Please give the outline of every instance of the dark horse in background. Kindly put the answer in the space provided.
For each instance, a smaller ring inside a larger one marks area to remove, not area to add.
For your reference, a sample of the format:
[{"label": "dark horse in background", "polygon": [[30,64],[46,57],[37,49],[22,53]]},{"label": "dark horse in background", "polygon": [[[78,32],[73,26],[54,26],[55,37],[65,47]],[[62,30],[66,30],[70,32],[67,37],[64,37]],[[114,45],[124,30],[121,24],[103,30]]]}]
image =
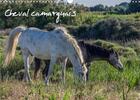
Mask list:
[{"label": "dark horse in background", "polygon": [[[123,65],[120,60],[119,57],[118,53],[112,49],[110,50],[111,49],[106,49],[102,47],[92,44],[86,43],[84,41],[80,41],[78,42],[83,54],[85,62],[88,68],[87,77],[88,80],[89,75],[91,62],[97,60],[104,60],[108,62],[110,64],[117,69],[121,71],[123,70]],[[37,74],[41,66],[41,60],[37,58],[34,59],[35,63],[35,68],[34,77],[36,80]],[[44,71],[43,69],[43,74],[48,73],[49,66],[50,60],[45,60],[45,66],[46,64]]]}]

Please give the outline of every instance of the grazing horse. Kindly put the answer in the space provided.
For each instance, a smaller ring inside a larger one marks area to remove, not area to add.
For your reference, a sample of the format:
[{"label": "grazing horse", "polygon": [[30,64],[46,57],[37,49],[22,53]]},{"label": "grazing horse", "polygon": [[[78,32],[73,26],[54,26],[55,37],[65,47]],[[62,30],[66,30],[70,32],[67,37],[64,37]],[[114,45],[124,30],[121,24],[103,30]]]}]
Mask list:
[{"label": "grazing horse", "polygon": [[120,62],[119,54],[115,51],[113,49],[109,50],[111,49],[106,49],[100,46],[95,45],[93,44],[85,43],[84,41],[80,41],[79,43],[79,47],[80,45],[82,52],[83,50],[84,59],[86,63],[88,69],[87,76],[87,80],[89,76],[90,66],[92,61],[97,60],[104,60],[108,62],[114,67],[120,71],[124,70],[123,69],[123,65],[121,61]]},{"label": "grazing horse", "polygon": [[57,59],[58,60],[61,62],[62,68],[63,70],[66,59],[68,58],[71,62],[73,66],[74,74],[74,75],[78,76],[75,78],[78,79],[86,81],[86,77],[87,69],[84,63],[84,61],[82,53],[80,48],[77,42],[72,36],[68,34],[66,29],[63,27],[58,27],[51,31],[44,31],[37,28],[28,28],[20,26],[12,30],[9,37],[6,49],[5,62],[4,64],[7,65],[9,64],[12,59],[13,59],[15,54],[16,48],[18,42],[21,49],[23,57],[25,70],[25,80],[27,81],[31,81],[30,75],[29,72],[30,65],[29,62],[29,56],[31,55],[34,57],[44,60],[50,60],[49,69],[48,67],[48,72],[46,72],[45,82],[48,84],[51,72],[52,72],[53,68],[53,67],[56,63]]},{"label": "grazing horse", "polygon": [[[83,41],[79,41],[79,46],[80,46],[84,56],[84,59],[86,63],[88,69],[87,78],[88,79],[90,69],[90,65],[92,61],[99,60],[104,60],[108,62],[117,69],[119,70],[123,70],[123,66],[119,58],[119,56],[117,52],[115,52],[112,48],[111,50],[107,49],[104,48],[93,44],[86,43]],[[34,59],[35,63],[35,68],[34,77],[36,80],[37,73],[40,68],[41,60],[36,58]],[[46,65],[44,70],[43,71],[43,75],[44,73],[45,70],[48,71],[48,67],[50,66],[48,66],[50,61],[48,60],[46,60],[45,63]]]}]

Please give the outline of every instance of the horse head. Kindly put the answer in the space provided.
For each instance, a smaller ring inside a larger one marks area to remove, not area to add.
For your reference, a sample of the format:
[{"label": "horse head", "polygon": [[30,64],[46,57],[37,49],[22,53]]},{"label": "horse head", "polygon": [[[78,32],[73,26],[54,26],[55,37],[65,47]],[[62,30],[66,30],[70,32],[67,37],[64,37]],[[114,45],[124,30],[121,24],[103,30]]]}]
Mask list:
[{"label": "horse head", "polygon": [[115,51],[112,49],[111,48],[109,55],[109,60],[108,60],[110,64],[116,68],[117,69],[121,71],[123,70],[123,65],[119,57],[119,54]]}]

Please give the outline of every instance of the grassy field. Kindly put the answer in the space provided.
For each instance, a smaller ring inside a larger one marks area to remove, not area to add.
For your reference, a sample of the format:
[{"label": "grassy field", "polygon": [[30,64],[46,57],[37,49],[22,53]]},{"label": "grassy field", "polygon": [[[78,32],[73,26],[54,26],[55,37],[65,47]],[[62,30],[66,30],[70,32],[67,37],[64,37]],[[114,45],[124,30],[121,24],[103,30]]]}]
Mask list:
[{"label": "grassy field", "polygon": [[130,14],[123,15],[119,14],[111,14],[103,12],[85,12],[83,13],[78,13],[76,17],[75,16],[75,21],[73,23],[76,25],[80,25],[87,24],[91,25],[94,24],[99,21],[102,20],[110,18],[118,19],[128,21],[136,21],[136,22],[140,21],[140,13]]},{"label": "grassy field", "polygon": [[[127,49],[129,48],[131,50],[127,50],[128,54],[126,54],[127,56],[122,55],[121,58],[122,61],[124,66],[124,71],[120,72],[114,68],[106,62],[102,61],[94,61],[91,67],[90,78],[86,85],[80,83],[76,84],[75,85],[73,77],[72,68],[71,67],[67,68],[66,77],[66,84],[64,85],[62,84],[61,79],[61,70],[59,65],[55,66],[55,69],[51,78],[51,82],[49,86],[44,85],[44,80],[40,77],[42,77],[40,72],[40,76],[38,80],[33,80],[33,82],[31,83],[27,83],[21,80],[23,76],[23,64],[22,57],[20,51],[16,51],[16,57],[15,59],[9,66],[5,67],[2,66],[3,62],[3,56],[5,39],[6,37],[1,36],[0,39],[0,99],[3,100],[48,100],[46,99],[53,100],[113,100],[136,100],[140,99],[140,60],[138,56],[137,57],[137,52],[135,52],[133,47],[134,45],[131,47],[129,42]],[[108,47],[112,46],[115,50],[116,47],[118,50],[123,48],[124,49],[121,45],[117,43],[113,43],[100,40],[96,40],[98,41],[92,41],[96,44],[106,47]],[[33,73],[34,69],[32,64],[32,66],[30,71],[32,76],[33,78]],[[132,52],[132,51],[136,53],[134,55],[128,52]]]}]

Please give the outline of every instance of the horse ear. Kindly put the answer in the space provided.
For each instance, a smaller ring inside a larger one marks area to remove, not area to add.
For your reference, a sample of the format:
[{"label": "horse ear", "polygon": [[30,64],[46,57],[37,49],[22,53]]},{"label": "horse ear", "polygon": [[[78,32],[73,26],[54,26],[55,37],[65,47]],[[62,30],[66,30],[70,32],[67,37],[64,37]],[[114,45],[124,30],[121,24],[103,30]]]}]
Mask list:
[{"label": "horse ear", "polygon": [[85,43],[83,42],[85,41],[81,40],[78,42],[83,45]]},{"label": "horse ear", "polygon": [[110,52],[113,53],[114,53],[114,51],[111,47]]},{"label": "horse ear", "polygon": [[117,53],[114,49],[110,49],[110,53],[114,53],[114,54],[118,55],[118,51]]},{"label": "horse ear", "polygon": [[117,55],[119,55],[119,53],[117,52],[114,53]]},{"label": "horse ear", "polygon": [[81,43],[84,43],[84,41],[82,40],[78,41]]}]

